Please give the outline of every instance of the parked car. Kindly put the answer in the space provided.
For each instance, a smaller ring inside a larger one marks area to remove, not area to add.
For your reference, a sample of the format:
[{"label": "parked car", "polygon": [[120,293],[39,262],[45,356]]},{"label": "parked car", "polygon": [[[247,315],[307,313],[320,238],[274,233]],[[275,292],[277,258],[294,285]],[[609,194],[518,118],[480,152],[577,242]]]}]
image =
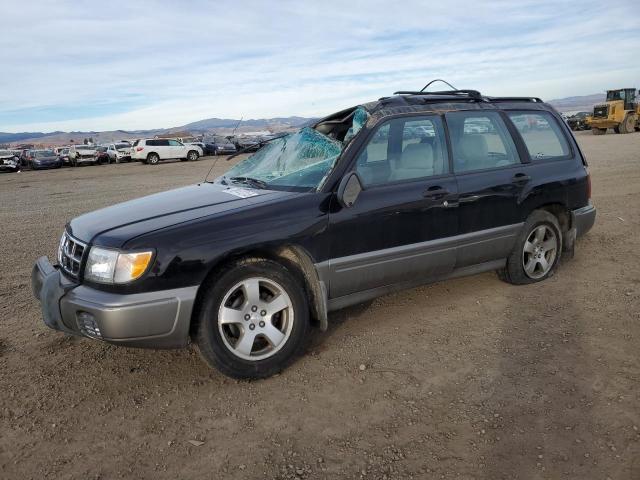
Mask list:
[{"label": "parked car", "polygon": [[579,112],[567,118],[567,122],[570,128],[575,131],[584,130],[590,130],[591,128],[587,121],[587,117],[592,114],[589,112]]},{"label": "parked car", "polygon": [[97,164],[102,165],[111,163],[111,160],[108,151],[108,146],[96,146],[95,148]]},{"label": "parked car", "polygon": [[238,151],[254,152],[258,150],[261,145],[261,141],[259,138],[247,136],[238,136],[233,138],[233,142],[235,146]]},{"label": "parked car", "polygon": [[192,141],[190,142],[181,142],[185,145],[192,145],[198,147],[198,152],[200,156],[204,156],[206,154],[206,150],[205,145],[203,142],[199,141]]},{"label": "parked car", "polygon": [[131,161],[131,145],[128,143],[112,143],[107,146],[107,153],[109,157],[110,163],[119,163],[127,161],[127,162]]},{"label": "parked car", "polygon": [[0,150],[0,171],[16,172],[20,170],[20,161],[19,157],[15,152],[7,150]]},{"label": "parked car", "polygon": [[57,154],[63,165],[71,165],[71,162],[69,156],[69,147],[64,147],[59,149]]},{"label": "parked car", "polygon": [[[33,291],[42,303],[45,324],[54,329],[126,346],[183,347],[193,340],[208,363],[234,378],[263,377],[279,372],[303,350],[312,322],[327,329],[327,313],[394,291],[434,281],[495,270],[503,281],[518,285],[540,282],[555,274],[562,256],[573,251],[576,238],[586,233],[595,222],[587,164],[571,132],[553,108],[536,98],[486,97],[472,90],[433,93],[407,92],[330,115],[311,126],[271,142],[215,180],[133,200],[74,218],[66,227],[60,242],[57,267],[45,257],[39,258],[32,273]],[[532,135],[520,127],[525,116],[550,126]],[[404,131],[433,131],[435,136],[405,138]],[[491,128],[480,133],[465,127],[489,122]],[[569,275],[558,281],[573,282]]]},{"label": "parked car", "polygon": [[172,159],[177,159],[193,161],[197,160],[203,153],[199,146],[191,145],[185,145],[177,140],[171,139],[141,139],[133,143],[132,150],[132,159],[141,161],[144,163],[155,165],[161,160]]},{"label": "parked car", "polygon": [[62,166],[62,161],[58,157],[53,150],[30,150],[28,157],[28,167],[34,170],[38,169],[59,168]]},{"label": "parked car", "polygon": [[29,167],[31,158],[32,155],[35,150],[31,149],[22,149],[19,157],[20,161],[22,167],[25,168]]},{"label": "parked car", "polygon": [[98,163],[97,152],[95,147],[86,145],[73,145],[69,147],[69,157],[71,164],[71,166],[75,167],[80,166],[86,164],[96,165]]},{"label": "parked car", "polygon": [[231,141],[224,137],[220,136],[214,136],[208,140],[205,144],[205,151],[207,155],[227,155],[236,153],[237,149],[235,145]]}]

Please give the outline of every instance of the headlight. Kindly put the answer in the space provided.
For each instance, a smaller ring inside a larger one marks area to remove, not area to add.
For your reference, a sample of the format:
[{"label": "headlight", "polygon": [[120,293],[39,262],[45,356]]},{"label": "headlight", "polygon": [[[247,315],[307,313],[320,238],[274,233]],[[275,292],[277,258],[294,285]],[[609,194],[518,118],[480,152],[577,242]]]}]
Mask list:
[{"label": "headlight", "polygon": [[104,283],[117,284],[130,282],[139,278],[145,273],[151,261],[153,255],[153,251],[135,252],[129,253],[93,246],[90,250],[85,268],[85,279],[100,283]]}]

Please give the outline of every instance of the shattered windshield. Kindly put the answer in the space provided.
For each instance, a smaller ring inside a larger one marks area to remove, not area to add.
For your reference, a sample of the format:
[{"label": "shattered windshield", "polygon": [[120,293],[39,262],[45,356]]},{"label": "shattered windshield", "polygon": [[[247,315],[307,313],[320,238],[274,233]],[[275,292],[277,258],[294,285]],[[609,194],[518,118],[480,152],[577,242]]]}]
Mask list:
[{"label": "shattered windshield", "polygon": [[276,189],[299,191],[308,191],[317,189],[321,184],[333,167],[342,150],[342,143],[332,139],[309,127],[305,127],[297,132],[272,140],[251,156],[238,164],[226,173],[219,181],[227,183],[240,183],[259,188]]}]

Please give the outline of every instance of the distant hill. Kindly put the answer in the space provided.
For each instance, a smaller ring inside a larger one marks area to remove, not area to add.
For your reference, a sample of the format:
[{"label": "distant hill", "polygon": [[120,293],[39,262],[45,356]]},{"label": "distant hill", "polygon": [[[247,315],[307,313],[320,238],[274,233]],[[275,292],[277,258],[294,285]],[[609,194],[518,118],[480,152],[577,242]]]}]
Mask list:
[{"label": "distant hill", "polygon": [[548,103],[555,107],[558,111],[563,112],[586,111],[591,111],[594,105],[605,101],[607,95],[598,93],[599,94],[594,94],[582,96],[576,96],[559,99],[550,100]]},{"label": "distant hill", "polygon": [[0,132],[0,143],[12,143],[19,142],[26,139],[35,139],[43,137],[50,135],[62,133],[62,132],[57,131],[55,132],[46,133],[38,132],[28,132],[12,133]]},{"label": "distant hill", "polygon": [[252,119],[239,121],[238,119],[229,119],[211,118],[193,122],[177,128],[194,132],[206,132],[213,129],[226,128],[235,128],[240,122],[240,126],[245,127],[258,128],[263,129],[272,126],[276,126],[297,127],[305,123],[311,119],[308,118],[293,116],[289,117],[279,117],[267,119]]},{"label": "distant hill", "polygon": [[85,138],[92,138],[95,143],[109,143],[114,141],[161,135],[165,136],[171,134],[189,132],[194,135],[203,135],[215,133],[225,135],[229,134],[237,128],[236,133],[248,132],[257,130],[278,132],[300,127],[316,120],[311,118],[292,116],[263,119],[256,119],[244,120],[232,119],[210,118],[171,128],[143,130],[118,130],[98,132],[93,131],[53,132],[33,132],[11,133],[0,132],[0,143],[29,143],[47,145],[64,145],[72,143],[82,143]]}]

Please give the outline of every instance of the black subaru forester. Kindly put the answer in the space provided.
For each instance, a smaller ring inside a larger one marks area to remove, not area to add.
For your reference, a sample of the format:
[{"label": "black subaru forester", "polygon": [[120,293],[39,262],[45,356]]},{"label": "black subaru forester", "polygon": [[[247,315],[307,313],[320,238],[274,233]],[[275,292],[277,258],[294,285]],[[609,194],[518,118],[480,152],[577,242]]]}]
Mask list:
[{"label": "black subaru forester", "polygon": [[586,162],[570,130],[553,108],[536,98],[490,98],[470,89],[439,92],[403,92],[333,114],[296,132],[273,140],[215,180],[133,200],[74,218],[66,227],[60,241],[57,263],[53,266],[46,257],[39,258],[31,274],[34,293],[41,302],[45,324],[54,329],[126,346],[169,348],[196,343],[205,360],[228,375],[240,378],[266,377],[280,371],[302,351],[313,323],[326,330],[328,312],[398,290],[442,279],[496,270],[503,281],[526,285],[552,276],[562,255],[573,252],[575,239],[589,230],[595,221]]}]

